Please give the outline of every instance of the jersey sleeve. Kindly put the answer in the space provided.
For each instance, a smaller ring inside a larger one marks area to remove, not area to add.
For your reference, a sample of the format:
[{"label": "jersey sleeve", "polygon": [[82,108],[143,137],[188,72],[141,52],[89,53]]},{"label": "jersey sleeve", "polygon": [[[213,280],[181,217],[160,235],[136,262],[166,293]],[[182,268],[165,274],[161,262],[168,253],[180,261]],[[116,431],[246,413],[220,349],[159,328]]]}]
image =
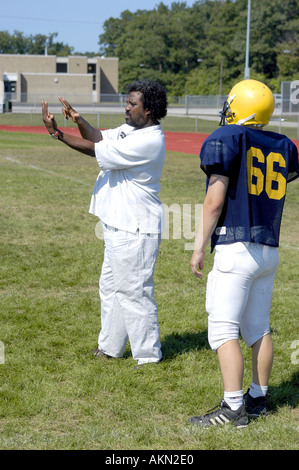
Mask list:
[{"label": "jersey sleeve", "polygon": [[288,173],[287,181],[288,183],[296,179],[299,175],[299,163],[298,150],[295,144],[292,141],[292,148],[290,152],[290,157]]},{"label": "jersey sleeve", "polygon": [[240,146],[239,142],[239,138],[232,133],[227,131],[227,128],[223,128],[226,132],[220,132],[216,131],[209,136],[204,143],[200,152],[201,168],[209,178],[213,174],[219,174],[225,176],[229,176],[231,171],[232,166],[235,159],[238,155]]}]

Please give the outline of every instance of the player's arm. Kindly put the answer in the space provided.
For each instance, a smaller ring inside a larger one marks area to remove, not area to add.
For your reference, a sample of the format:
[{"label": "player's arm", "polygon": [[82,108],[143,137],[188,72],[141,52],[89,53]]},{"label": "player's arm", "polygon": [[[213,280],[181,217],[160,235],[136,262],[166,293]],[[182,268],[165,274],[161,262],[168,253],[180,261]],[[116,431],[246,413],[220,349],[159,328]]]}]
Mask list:
[{"label": "player's arm", "polygon": [[102,140],[102,134],[100,130],[92,126],[76,111],[72,107],[64,98],[58,97],[59,101],[63,104],[62,112],[65,118],[68,119],[70,118],[73,122],[77,124],[81,135],[84,139],[89,140],[92,142],[98,142]]},{"label": "player's arm", "polygon": [[229,179],[228,177],[216,174],[212,174],[210,178],[206,196],[204,201],[198,230],[195,241],[193,254],[190,263],[192,271],[197,277],[202,278],[201,269],[202,271],[205,255],[205,249],[217,225],[218,220],[221,214],[225,200]]},{"label": "player's arm", "polygon": [[90,156],[95,156],[95,146],[94,142],[78,137],[68,134],[64,133],[57,128],[57,124],[53,114],[50,114],[48,110],[48,103],[43,101],[42,104],[42,115],[43,121],[49,133],[70,147],[80,152]]}]

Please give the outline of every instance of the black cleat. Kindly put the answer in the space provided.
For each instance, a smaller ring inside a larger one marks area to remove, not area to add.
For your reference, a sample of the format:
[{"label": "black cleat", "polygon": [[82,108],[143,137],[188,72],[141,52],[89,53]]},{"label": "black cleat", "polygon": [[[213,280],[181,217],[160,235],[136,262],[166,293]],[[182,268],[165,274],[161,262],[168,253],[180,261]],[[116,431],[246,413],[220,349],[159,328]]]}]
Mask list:
[{"label": "black cleat", "polygon": [[223,425],[229,423],[238,428],[242,428],[248,426],[248,416],[246,412],[245,405],[241,405],[239,409],[235,411],[231,410],[231,409],[224,400],[221,400],[220,404],[208,411],[208,413],[202,416],[195,416],[189,419],[189,422],[196,425],[200,427],[206,428],[212,425]]}]

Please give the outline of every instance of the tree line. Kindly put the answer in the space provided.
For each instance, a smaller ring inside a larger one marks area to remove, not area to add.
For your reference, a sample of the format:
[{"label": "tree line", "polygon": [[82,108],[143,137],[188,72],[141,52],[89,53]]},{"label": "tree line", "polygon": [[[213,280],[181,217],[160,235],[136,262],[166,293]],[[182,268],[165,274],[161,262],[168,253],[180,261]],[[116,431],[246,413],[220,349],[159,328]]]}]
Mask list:
[{"label": "tree line", "polygon": [[71,55],[75,49],[64,43],[55,41],[55,39],[58,35],[58,33],[53,33],[49,35],[40,34],[25,36],[21,31],[16,31],[12,34],[10,34],[6,31],[0,31],[0,54],[19,54],[40,55],[44,55],[46,50],[48,55],[65,56]]},{"label": "tree line", "polygon": [[[152,10],[139,10],[134,13],[124,9],[119,18],[110,18],[104,22],[104,33],[99,36],[99,51],[85,54],[89,55],[100,55],[119,58],[119,91],[124,92],[127,84],[138,78],[155,78],[165,85],[169,95],[177,96],[188,95],[211,95],[228,93],[234,83],[244,78],[247,22],[247,0],[197,0],[192,7],[187,7],[186,2],[173,2],[169,8],[161,2]],[[250,53],[249,57],[250,77],[265,81],[274,92],[280,92],[281,81],[299,79],[299,0],[251,0],[250,43]],[[48,54],[69,55],[74,53],[73,48],[61,43],[55,43],[55,32],[48,47]],[[32,37],[33,51],[43,44],[43,37]],[[0,53],[13,53],[3,48],[2,36],[5,32],[0,33]],[[19,49],[18,53],[26,53]]]}]

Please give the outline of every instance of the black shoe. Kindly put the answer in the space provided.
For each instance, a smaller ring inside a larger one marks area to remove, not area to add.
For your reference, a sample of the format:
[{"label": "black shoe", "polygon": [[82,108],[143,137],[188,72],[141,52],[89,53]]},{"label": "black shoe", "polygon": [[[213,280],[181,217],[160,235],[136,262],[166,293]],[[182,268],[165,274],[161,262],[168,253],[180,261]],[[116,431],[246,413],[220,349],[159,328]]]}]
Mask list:
[{"label": "black shoe", "polygon": [[93,356],[94,354],[95,358],[99,358],[101,357],[109,359],[113,358],[113,357],[106,354],[98,348],[97,348],[93,351]]},{"label": "black shoe", "polygon": [[[235,411],[231,410],[231,409],[223,399],[218,406],[208,411],[208,413],[202,416],[196,416],[189,419],[190,423],[197,425],[200,427],[206,428],[212,425],[223,425],[229,423],[238,428],[246,427],[248,424],[248,417],[245,409],[245,405],[241,405],[239,409]],[[217,408],[219,408],[215,411],[212,411]]]},{"label": "black shoe", "polygon": [[249,388],[244,396],[244,401],[246,409],[248,416],[252,418],[256,418],[260,416],[265,416],[267,413],[267,409],[266,406],[268,397],[269,399],[269,394],[267,394],[264,398],[264,396],[253,398],[249,393]]}]

